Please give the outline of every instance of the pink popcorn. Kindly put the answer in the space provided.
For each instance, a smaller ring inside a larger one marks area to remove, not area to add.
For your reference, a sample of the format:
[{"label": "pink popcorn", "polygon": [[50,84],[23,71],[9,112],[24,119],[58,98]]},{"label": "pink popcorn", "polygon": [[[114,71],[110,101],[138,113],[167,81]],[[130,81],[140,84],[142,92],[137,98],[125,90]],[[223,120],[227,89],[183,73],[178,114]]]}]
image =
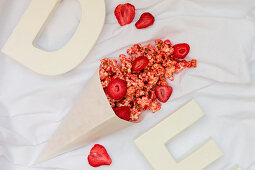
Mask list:
[{"label": "pink popcorn", "polygon": [[165,59],[163,62],[162,66],[164,67],[168,67],[175,66],[177,63],[177,61],[168,59]]},{"label": "pink popcorn", "polygon": [[131,114],[130,119],[133,121],[137,121],[138,120],[140,115],[141,115],[141,113],[143,112],[139,111],[140,110],[135,107],[134,107],[132,108],[131,109]]},{"label": "pink popcorn", "polygon": [[117,102],[116,106],[117,104],[117,107],[126,106],[131,107],[130,101],[126,99],[123,100],[119,102]]},{"label": "pink popcorn", "polygon": [[145,96],[146,95],[146,91],[145,91],[142,89],[138,89],[137,91],[136,89],[136,94],[135,94],[137,98],[142,97],[140,96]]},{"label": "pink popcorn", "polygon": [[175,65],[175,69],[174,73],[176,73],[177,74],[185,68],[187,67],[187,63],[184,59],[183,61],[179,62]]},{"label": "pink popcorn", "polygon": [[147,109],[150,105],[151,103],[151,99],[147,98],[149,97],[144,96],[142,97],[137,99],[137,103],[141,106],[142,109],[147,110]]},{"label": "pink popcorn", "polygon": [[165,77],[160,77],[159,82],[158,80],[157,85],[163,86],[167,86],[168,84]]},{"label": "pink popcorn", "polygon": [[149,99],[154,100],[156,100],[156,95],[154,90],[150,90],[148,93],[148,95]]},{"label": "pink popcorn", "polygon": [[108,72],[101,68],[99,70],[100,80],[104,80],[105,78],[109,76]]},{"label": "pink popcorn", "polygon": [[175,71],[175,66],[169,66],[171,67],[166,67],[165,70],[165,77],[172,81],[174,80],[173,74]]},{"label": "pink popcorn", "polygon": [[103,80],[101,80],[102,87],[105,88],[106,88],[112,79],[109,75],[108,77],[107,77]]},{"label": "pink popcorn", "polygon": [[155,113],[161,109],[161,103],[160,103],[156,100],[154,100],[151,104],[149,108],[149,110],[153,111],[151,112],[154,113]]},{"label": "pink popcorn", "polygon": [[156,73],[156,76],[160,77],[165,74],[165,70],[163,66],[159,64],[154,64],[151,68],[151,69],[156,71],[155,75]]},{"label": "pink popcorn", "polygon": [[130,58],[127,58],[127,56],[123,54],[122,53],[119,57],[119,58],[121,62],[121,72],[124,74],[131,73],[132,65]]},{"label": "pink popcorn", "polygon": [[112,72],[114,72],[117,67],[117,60],[111,60],[107,58],[103,58],[105,59],[101,60],[101,64],[100,67],[106,71],[107,71],[111,76]]}]

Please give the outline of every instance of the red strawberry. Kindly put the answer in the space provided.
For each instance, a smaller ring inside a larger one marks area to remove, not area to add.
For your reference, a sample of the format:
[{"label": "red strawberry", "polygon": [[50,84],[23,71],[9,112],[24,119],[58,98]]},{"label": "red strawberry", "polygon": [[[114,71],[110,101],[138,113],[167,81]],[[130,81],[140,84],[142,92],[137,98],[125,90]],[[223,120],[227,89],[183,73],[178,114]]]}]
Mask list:
[{"label": "red strawberry", "polygon": [[171,86],[156,86],[155,88],[155,92],[158,100],[161,102],[166,103],[170,97],[172,93],[172,89],[173,90]]},{"label": "red strawberry", "polygon": [[153,15],[148,12],[144,13],[143,13],[140,18],[136,23],[135,25],[137,29],[140,29],[148,27],[153,24],[155,20]]},{"label": "red strawberry", "polygon": [[138,72],[141,71],[148,65],[149,61],[149,59],[147,57],[141,56],[137,58],[133,61],[132,71],[134,72]]},{"label": "red strawberry", "polygon": [[173,46],[174,50],[174,56],[180,59],[184,59],[186,57],[190,50],[190,46],[189,45],[185,43],[180,43],[182,44],[177,44]]},{"label": "red strawberry", "polygon": [[120,25],[123,26],[131,23],[133,20],[135,16],[135,8],[132,4],[128,3],[124,4],[121,4],[116,7],[114,13]]},{"label": "red strawberry", "polygon": [[113,80],[112,80],[108,85],[106,89],[106,93],[113,99],[118,100],[122,99],[125,95],[127,91],[127,86],[126,81],[122,80],[118,78],[117,78]]},{"label": "red strawberry", "polygon": [[90,155],[88,155],[88,161],[90,165],[94,167],[98,167],[102,165],[109,165],[113,162],[112,161],[105,148],[104,147],[104,146],[97,144],[96,143],[90,151]]},{"label": "red strawberry", "polygon": [[116,115],[120,118],[124,120],[129,121],[130,119],[131,112],[129,107],[127,106],[120,106],[122,107],[115,108],[113,109]]}]

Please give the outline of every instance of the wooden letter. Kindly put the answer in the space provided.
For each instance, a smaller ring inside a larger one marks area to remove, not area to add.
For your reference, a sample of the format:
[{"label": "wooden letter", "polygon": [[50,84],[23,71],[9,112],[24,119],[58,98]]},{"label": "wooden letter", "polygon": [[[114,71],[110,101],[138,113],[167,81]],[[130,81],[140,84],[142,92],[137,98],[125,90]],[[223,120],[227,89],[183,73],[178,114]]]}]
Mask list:
[{"label": "wooden letter", "polygon": [[168,117],[157,125],[136,139],[135,143],[139,149],[143,154],[150,164],[155,170],[202,170],[210,164],[215,161],[222,156],[222,153],[215,142],[211,139],[205,142],[202,146],[179,162],[176,162],[165,146],[166,143],[184,130],[189,127],[204,116],[203,112],[198,105],[193,99],[187,104]]},{"label": "wooden letter", "polygon": [[71,39],[64,47],[56,51],[52,52],[45,51],[34,46],[34,41],[39,37],[51,15],[57,7],[61,0],[32,0],[28,8],[19,22],[2,50],[6,54],[32,70],[40,74],[47,75],[58,75],[70,71],[82,62],[94,45],[103,27],[105,18],[105,5],[104,0],[78,0],[81,6],[81,18],[79,26]]},{"label": "wooden letter", "polygon": [[243,170],[237,166],[235,166],[230,170]]}]

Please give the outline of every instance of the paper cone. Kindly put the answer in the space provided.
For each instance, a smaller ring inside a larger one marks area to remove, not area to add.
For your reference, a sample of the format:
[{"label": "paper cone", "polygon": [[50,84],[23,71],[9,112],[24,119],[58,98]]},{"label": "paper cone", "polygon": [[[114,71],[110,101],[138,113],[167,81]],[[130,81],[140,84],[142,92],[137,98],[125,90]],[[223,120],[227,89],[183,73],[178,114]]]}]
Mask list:
[{"label": "paper cone", "polygon": [[45,148],[39,156],[35,163],[36,164],[52,158],[65,152],[73,150],[97,139],[123,128],[134,124],[134,123],[123,120],[116,116],[110,105],[102,87],[99,76],[98,70],[87,85],[78,99],[56,131]]}]

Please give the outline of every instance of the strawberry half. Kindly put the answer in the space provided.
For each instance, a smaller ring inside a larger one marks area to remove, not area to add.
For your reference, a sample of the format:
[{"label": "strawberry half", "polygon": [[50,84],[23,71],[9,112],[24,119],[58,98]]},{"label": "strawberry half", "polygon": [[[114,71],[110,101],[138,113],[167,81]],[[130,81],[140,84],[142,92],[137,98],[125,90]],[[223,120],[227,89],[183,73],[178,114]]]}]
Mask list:
[{"label": "strawberry half", "polygon": [[167,102],[171,95],[173,90],[171,86],[156,86],[155,89],[156,96],[159,101],[165,103]]},{"label": "strawberry half", "polygon": [[179,59],[184,59],[186,57],[190,50],[190,46],[186,43],[180,43],[182,44],[177,44],[173,46],[174,50],[174,56]]},{"label": "strawberry half", "polygon": [[90,155],[88,155],[88,161],[90,165],[94,167],[98,167],[102,165],[109,165],[113,162],[112,161],[105,148],[104,147],[104,146],[97,144],[96,143],[90,151]]},{"label": "strawberry half", "polygon": [[153,15],[151,13],[147,12],[145,13],[143,13],[140,18],[136,23],[135,25],[137,29],[142,29],[148,27],[153,24],[155,20]]},{"label": "strawberry half", "polygon": [[113,109],[116,115],[120,118],[124,120],[129,121],[130,119],[131,112],[129,107],[127,106],[120,106],[122,107],[115,108]]},{"label": "strawberry half", "polygon": [[141,56],[137,58],[133,61],[132,71],[134,72],[138,72],[141,71],[148,65],[149,61],[149,59],[147,57]]},{"label": "strawberry half", "polygon": [[122,26],[129,24],[132,22],[135,16],[135,8],[132,4],[128,3],[124,4],[121,4],[116,7],[114,13],[119,24]]},{"label": "strawberry half", "polygon": [[118,78],[117,78],[113,80],[112,80],[108,85],[106,89],[106,93],[113,99],[118,100],[122,99],[125,95],[127,91],[127,86],[126,81],[122,80]]}]

